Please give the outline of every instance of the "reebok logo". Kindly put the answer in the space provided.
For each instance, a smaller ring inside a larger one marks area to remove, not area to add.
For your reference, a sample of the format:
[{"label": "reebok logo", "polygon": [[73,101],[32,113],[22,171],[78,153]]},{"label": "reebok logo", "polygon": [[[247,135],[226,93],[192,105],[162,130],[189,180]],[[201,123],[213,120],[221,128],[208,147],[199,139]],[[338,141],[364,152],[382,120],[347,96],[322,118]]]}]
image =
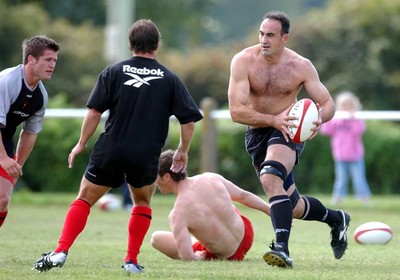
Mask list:
[{"label": "reebok logo", "polygon": [[143,68],[139,68],[133,67],[129,65],[123,65],[123,72],[127,72],[135,74],[144,75],[162,76],[163,78],[164,74],[164,71],[162,71],[159,69],[148,69],[145,67]]},{"label": "reebok logo", "polygon": [[[146,67],[142,68],[130,67],[132,66],[127,65],[123,65],[123,73],[133,78],[125,82],[124,85],[132,86],[138,88],[144,84],[149,85],[148,81],[156,79],[160,79],[164,76],[164,72],[159,69],[147,69]],[[138,75],[150,75],[152,76],[142,78]]]}]

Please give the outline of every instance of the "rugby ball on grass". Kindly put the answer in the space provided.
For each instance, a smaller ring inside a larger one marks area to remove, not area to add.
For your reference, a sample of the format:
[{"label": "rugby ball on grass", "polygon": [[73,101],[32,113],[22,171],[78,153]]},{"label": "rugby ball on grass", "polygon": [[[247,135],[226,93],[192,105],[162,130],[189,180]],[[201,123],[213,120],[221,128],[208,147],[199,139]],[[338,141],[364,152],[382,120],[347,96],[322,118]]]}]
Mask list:
[{"label": "rugby ball on grass", "polygon": [[297,127],[288,127],[288,128],[292,135],[291,138],[295,143],[301,143],[307,141],[311,137],[314,132],[310,130],[316,126],[312,123],[319,120],[319,113],[316,104],[312,100],[308,98],[304,98],[296,102],[293,106],[289,112],[288,116],[294,116],[299,119],[296,120],[289,121],[297,125]]},{"label": "rugby ball on grass", "polygon": [[120,198],[113,194],[107,193],[106,192],[98,201],[98,206],[101,210],[106,211],[114,211],[118,210],[122,208],[122,203]]},{"label": "rugby ball on grass", "polygon": [[388,243],[392,239],[393,235],[391,228],[387,224],[380,222],[368,222],[363,224],[362,224],[355,229],[354,234],[354,238],[357,243],[362,244],[378,244],[383,245]]}]

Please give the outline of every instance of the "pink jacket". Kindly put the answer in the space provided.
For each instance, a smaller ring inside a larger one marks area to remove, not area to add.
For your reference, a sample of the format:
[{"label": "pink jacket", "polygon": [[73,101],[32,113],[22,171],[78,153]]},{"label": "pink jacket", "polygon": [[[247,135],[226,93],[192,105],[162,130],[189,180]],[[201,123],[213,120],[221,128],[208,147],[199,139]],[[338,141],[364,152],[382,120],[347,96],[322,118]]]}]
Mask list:
[{"label": "pink jacket", "polygon": [[322,134],[331,137],[331,146],[333,159],[336,161],[355,161],[363,159],[364,155],[364,146],[362,140],[362,136],[366,130],[366,125],[364,120],[357,119],[351,118],[353,119],[333,119],[326,123],[321,126],[320,133]]}]

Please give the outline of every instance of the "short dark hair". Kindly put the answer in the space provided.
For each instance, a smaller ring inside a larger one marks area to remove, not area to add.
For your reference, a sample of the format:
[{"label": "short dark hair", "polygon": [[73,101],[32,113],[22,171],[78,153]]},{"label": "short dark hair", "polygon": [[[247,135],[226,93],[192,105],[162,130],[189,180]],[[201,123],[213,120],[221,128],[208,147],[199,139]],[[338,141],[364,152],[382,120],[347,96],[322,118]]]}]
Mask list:
[{"label": "short dark hair", "polygon": [[23,41],[22,46],[23,60],[23,64],[27,64],[28,62],[28,56],[31,55],[37,59],[42,55],[46,49],[49,49],[54,51],[57,52],[60,50],[60,46],[57,42],[52,39],[49,38],[44,35],[37,35]]},{"label": "short dark hair", "polygon": [[155,23],[148,19],[142,19],[137,21],[130,27],[129,32],[129,49],[137,54],[139,52],[144,53],[150,53],[156,51],[158,48],[161,35]]},{"label": "short dark hair", "polygon": [[161,178],[166,173],[170,174],[172,179],[177,182],[182,180],[186,178],[187,177],[187,173],[186,171],[177,173],[172,172],[170,168],[171,168],[173,160],[173,155],[174,157],[175,151],[173,150],[166,150],[161,154],[159,164],[159,173],[158,173]]},{"label": "short dark hair", "polygon": [[290,30],[290,20],[288,16],[284,12],[278,11],[273,11],[266,13],[263,18],[263,20],[267,19],[271,19],[279,21],[281,23],[282,29],[281,35],[285,34],[286,33],[288,34]]}]

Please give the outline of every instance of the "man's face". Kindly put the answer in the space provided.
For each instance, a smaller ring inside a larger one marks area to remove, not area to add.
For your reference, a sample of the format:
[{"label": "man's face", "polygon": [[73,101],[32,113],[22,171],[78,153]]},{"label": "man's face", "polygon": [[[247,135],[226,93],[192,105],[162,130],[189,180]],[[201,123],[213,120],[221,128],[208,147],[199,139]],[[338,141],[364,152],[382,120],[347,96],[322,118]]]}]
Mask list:
[{"label": "man's face", "polygon": [[52,50],[48,49],[46,49],[43,54],[42,56],[41,56],[37,59],[32,56],[29,56],[28,60],[28,64],[32,67],[34,75],[40,80],[47,80],[51,79],[52,74],[55,68],[58,57],[57,58],[57,53]]},{"label": "man's face", "polygon": [[285,44],[288,39],[288,34],[281,35],[282,29],[281,24],[279,21],[271,19],[266,19],[260,24],[259,36],[259,40],[262,51],[263,54],[268,56],[283,50]]}]

